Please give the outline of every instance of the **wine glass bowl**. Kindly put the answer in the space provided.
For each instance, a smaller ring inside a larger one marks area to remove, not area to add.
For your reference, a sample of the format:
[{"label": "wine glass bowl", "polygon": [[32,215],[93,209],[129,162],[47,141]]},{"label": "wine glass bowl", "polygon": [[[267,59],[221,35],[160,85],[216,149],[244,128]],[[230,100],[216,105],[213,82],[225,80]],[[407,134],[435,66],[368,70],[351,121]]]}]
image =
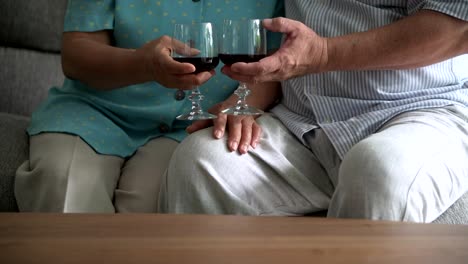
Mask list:
[{"label": "wine glass bowl", "polygon": [[[250,63],[258,61],[267,56],[267,42],[266,31],[263,27],[260,19],[249,19],[244,20],[225,20],[223,24],[222,37],[220,44],[219,59],[226,65],[231,65],[238,62]],[[239,97],[236,105],[223,110],[223,113],[234,115],[258,115],[263,113],[262,110],[252,107],[247,104],[246,99],[250,93],[247,83],[240,82],[238,87],[234,93]]]},{"label": "wine glass bowl", "polygon": [[[192,23],[190,24],[175,24],[172,42],[171,56],[175,60],[182,63],[189,63],[195,66],[196,69],[193,75],[204,71],[210,71],[216,68],[219,63],[218,50],[218,45],[216,33],[212,23]],[[208,113],[202,109],[201,102],[204,98],[198,86],[192,89],[188,98],[192,102],[191,110],[187,113],[182,114],[176,117],[179,120],[199,120],[216,118],[218,116]]]}]

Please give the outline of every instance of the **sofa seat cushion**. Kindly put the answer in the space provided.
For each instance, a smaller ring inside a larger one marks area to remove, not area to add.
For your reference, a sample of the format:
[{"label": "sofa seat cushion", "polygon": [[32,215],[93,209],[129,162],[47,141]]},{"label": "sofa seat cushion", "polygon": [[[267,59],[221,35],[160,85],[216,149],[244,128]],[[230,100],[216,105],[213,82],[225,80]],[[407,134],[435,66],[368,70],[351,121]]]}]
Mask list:
[{"label": "sofa seat cushion", "polygon": [[14,178],[16,170],[22,162],[26,160],[29,152],[28,145],[28,137],[26,133],[26,129],[29,122],[29,118],[22,116],[3,113],[0,113],[0,133],[1,137],[0,144],[0,212],[11,211],[17,211],[16,201],[14,197]]},{"label": "sofa seat cushion", "polygon": [[468,225],[468,192],[467,191],[462,197],[437,219],[433,222],[435,223],[452,224],[464,224]]}]

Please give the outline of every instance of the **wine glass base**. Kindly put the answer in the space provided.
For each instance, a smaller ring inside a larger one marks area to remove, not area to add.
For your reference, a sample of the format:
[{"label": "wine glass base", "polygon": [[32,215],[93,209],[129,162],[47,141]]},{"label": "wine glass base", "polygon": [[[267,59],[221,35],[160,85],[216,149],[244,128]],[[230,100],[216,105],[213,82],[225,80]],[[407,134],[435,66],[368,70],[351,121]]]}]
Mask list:
[{"label": "wine glass base", "polygon": [[222,113],[230,115],[260,115],[264,113],[265,112],[261,110],[253,107],[247,106],[245,107],[232,107],[222,110]]},{"label": "wine glass base", "polygon": [[217,118],[217,116],[206,112],[203,112],[199,113],[189,113],[180,115],[175,118],[178,120],[198,120],[213,119]]}]

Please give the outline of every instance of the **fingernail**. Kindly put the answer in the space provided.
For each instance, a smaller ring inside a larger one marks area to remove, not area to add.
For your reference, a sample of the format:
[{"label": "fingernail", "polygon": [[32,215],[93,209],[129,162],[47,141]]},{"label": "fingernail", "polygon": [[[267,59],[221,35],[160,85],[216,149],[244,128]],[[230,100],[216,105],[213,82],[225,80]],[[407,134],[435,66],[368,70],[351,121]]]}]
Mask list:
[{"label": "fingernail", "polygon": [[252,143],[252,148],[256,149],[255,148],[257,147],[258,143],[256,141]]},{"label": "fingernail", "polygon": [[244,154],[247,153],[248,149],[248,145],[245,144],[240,147],[240,152]]},{"label": "fingernail", "polygon": [[218,130],[216,130],[215,133],[215,137],[218,139],[222,137],[222,131]]},{"label": "fingernail", "polygon": [[230,145],[232,151],[233,151],[237,150],[238,144],[238,143],[234,141],[235,142],[231,142]]}]

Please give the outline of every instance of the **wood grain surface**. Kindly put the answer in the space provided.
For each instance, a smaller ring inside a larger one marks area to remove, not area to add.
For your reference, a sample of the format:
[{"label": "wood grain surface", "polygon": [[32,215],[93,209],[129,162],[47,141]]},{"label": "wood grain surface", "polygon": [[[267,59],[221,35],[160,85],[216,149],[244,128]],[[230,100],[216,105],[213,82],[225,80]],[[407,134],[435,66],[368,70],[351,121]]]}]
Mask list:
[{"label": "wood grain surface", "polygon": [[421,224],[379,221],[334,219],[307,217],[255,217],[233,216],[178,215],[142,214],[118,214],[114,215],[94,214],[61,214],[5,213],[0,215],[0,263],[173,263],[358,263],[468,263],[468,226],[459,225]]}]

